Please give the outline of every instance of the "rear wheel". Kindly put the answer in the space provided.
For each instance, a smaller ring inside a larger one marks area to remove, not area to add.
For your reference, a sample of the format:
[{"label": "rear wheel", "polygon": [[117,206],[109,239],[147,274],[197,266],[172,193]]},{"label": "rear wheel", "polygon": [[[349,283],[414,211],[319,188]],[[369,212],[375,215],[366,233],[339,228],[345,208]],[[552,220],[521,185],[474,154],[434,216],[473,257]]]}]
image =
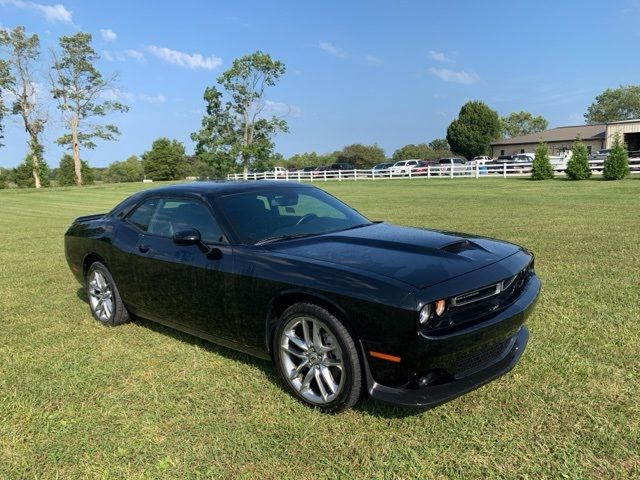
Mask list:
[{"label": "rear wheel", "polygon": [[326,412],[335,413],[349,408],[356,404],[361,394],[362,383],[360,363],[353,339],[342,323],[323,308],[313,304],[299,303],[290,307],[283,313],[274,338],[274,355],[278,369],[290,393],[304,403]]},{"label": "rear wheel", "polygon": [[95,262],[89,268],[86,275],[86,288],[89,298],[89,303],[91,312],[95,319],[106,325],[112,326],[124,323],[130,320],[130,316],[123,303],[118,290],[112,276],[106,266],[100,262]]}]

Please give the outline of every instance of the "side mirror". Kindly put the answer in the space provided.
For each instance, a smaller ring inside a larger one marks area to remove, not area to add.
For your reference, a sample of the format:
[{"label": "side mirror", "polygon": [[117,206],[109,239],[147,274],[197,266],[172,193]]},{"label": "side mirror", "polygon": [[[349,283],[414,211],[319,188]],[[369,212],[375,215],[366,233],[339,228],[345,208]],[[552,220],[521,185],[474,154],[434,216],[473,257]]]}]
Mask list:
[{"label": "side mirror", "polygon": [[178,245],[183,245],[183,246],[201,244],[201,237],[200,232],[196,229],[185,229],[174,233],[173,238],[173,242]]}]

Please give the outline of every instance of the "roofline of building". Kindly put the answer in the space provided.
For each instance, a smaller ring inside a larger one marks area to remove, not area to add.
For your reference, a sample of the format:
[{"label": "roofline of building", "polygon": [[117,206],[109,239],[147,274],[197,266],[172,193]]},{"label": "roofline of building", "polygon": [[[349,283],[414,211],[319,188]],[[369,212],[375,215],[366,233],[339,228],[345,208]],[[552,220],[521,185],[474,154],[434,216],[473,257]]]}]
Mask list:
[{"label": "roofline of building", "polygon": [[629,123],[640,122],[640,119],[630,119],[628,120],[624,120],[611,122],[607,122],[605,125],[617,124],[624,123]]}]

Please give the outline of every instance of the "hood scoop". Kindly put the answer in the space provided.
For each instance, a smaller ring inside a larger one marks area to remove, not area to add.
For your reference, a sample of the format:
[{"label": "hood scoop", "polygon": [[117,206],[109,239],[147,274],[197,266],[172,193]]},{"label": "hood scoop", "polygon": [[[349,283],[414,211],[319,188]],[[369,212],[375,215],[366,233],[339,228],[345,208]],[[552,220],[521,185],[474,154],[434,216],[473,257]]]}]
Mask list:
[{"label": "hood scoop", "polygon": [[462,240],[453,242],[446,245],[440,248],[440,250],[445,252],[457,254],[469,250],[479,250],[488,251],[476,243],[471,241],[467,239]]}]

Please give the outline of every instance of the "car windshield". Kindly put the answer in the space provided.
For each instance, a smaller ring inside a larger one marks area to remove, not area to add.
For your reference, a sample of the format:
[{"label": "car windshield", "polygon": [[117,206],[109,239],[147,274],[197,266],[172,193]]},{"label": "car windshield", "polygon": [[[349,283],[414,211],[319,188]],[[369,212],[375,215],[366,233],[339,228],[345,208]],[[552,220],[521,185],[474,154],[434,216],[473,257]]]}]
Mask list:
[{"label": "car windshield", "polygon": [[407,162],[403,161],[399,161],[401,162],[397,162],[394,166],[402,166],[406,165]]},{"label": "car windshield", "polygon": [[289,238],[321,234],[369,225],[371,221],[324,191],[316,188],[287,188],[285,189],[267,189],[256,192],[248,192],[224,196],[218,202],[225,216],[243,243],[252,244],[268,241],[285,240]]}]

